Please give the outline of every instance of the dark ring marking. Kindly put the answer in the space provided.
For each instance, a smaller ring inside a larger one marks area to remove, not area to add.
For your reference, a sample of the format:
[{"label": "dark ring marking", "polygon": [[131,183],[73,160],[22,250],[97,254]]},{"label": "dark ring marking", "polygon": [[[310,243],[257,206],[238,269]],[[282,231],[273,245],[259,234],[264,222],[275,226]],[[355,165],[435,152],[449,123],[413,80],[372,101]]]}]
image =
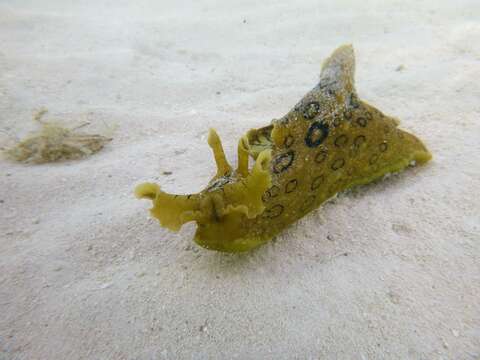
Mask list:
[{"label": "dark ring marking", "polygon": [[267,217],[271,219],[275,218],[279,216],[283,213],[284,209],[284,206],[279,204],[277,204],[273,206],[272,207],[265,210],[265,217]]},{"label": "dark ring marking", "polygon": [[292,144],[293,146],[294,141],[294,137],[291,135],[287,135],[284,140],[284,143],[283,143],[286,148],[289,148]]},{"label": "dark ring marking", "polygon": [[280,173],[288,169],[292,164],[294,160],[295,154],[293,150],[291,150],[287,152],[280,155],[276,158],[273,161],[273,169],[274,173]]},{"label": "dark ring marking", "polygon": [[315,101],[314,101],[307,103],[303,108],[303,117],[306,119],[312,119],[316,117],[320,109],[320,105],[319,102]]},{"label": "dark ring marking", "polygon": [[327,157],[328,153],[327,150],[323,149],[317,153],[314,159],[314,161],[318,164],[322,163]]},{"label": "dark ring marking", "polygon": [[341,168],[345,165],[345,160],[343,158],[339,158],[332,163],[331,168],[331,169],[335,171]]},{"label": "dark ring marking", "polygon": [[338,147],[340,147],[345,146],[348,142],[348,138],[345,134],[341,134],[343,135],[338,136],[335,140],[334,144]]},{"label": "dark ring marking", "polygon": [[374,154],[370,157],[369,162],[369,164],[372,165],[376,163],[379,157],[379,155],[378,154]]},{"label": "dark ring marking", "polygon": [[302,206],[301,209],[302,212],[308,210],[314,203],[316,199],[316,195],[312,195],[308,197],[307,197]]},{"label": "dark ring marking", "polygon": [[362,146],[366,141],[366,137],[363,135],[359,135],[354,139],[352,148],[350,152],[350,155],[355,156],[357,155],[359,151]]},{"label": "dark ring marking", "polygon": [[387,142],[384,142],[380,144],[379,147],[380,152],[384,152],[388,149],[388,145]]},{"label": "dark ring marking", "polygon": [[313,148],[319,146],[325,139],[328,135],[329,131],[329,129],[328,125],[320,122],[314,122],[309,128],[307,132],[307,134],[305,138],[305,142],[308,147]]},{"label": "dark ring marking", "polygon": [[285,189],[285,193],[290,193],[294,191],[297,187],[298,186],[298,182],[297,179],[292,179],[286,184]]},{"label": "dark ring marking", "polygon": [[263,194],[262,199],[265,202],[269,200],[271,198],[273,198],[279,195],[280,193],[280,189],[278,186],[274,185],[271,187]]},{"label": "dark ring marking", "polygon": [[359,126],[364,127],[368,126],[367,125],[367,119],[363,117],[358,117],[360,118],[357,118],[356,122]]},{"label": "dark ring marking", "polygon": [[336,127],[340,126],[341,124],[342,119],[339,117],[335,117],[333,122],[333,126]]},{"label": "dark ring marking", "polygon": [[351,120],[353,115],[351,111],[346,111],[348,110],[344,111],[343,115],[345,119],[347,119],[349,121]]},{"label": "dark ring marking", "polygon": [[325,178],[324,175],[320,175],[313,179],[312,183],[311,184],[311,190],[315,190],[319,188],[319,186],[323,183]]},{"label": "dark ring marking", "polygon": [[361,135],[357,136],[354,140],[354,146],[358,148],[366,141],[366,137],[364,135]]},{"label": "dark ring marking", "polygon": [[372,120],[373,118],[372,114],[371,113],[367,111],[365,114],[365,116],[367,119],[368,120]]}]

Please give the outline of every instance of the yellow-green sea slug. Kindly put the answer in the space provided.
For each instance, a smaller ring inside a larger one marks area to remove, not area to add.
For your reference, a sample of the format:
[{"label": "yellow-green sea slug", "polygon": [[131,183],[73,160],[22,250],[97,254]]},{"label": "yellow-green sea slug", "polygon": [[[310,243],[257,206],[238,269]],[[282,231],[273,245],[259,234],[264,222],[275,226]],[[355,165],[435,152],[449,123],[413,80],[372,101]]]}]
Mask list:
[{"label": "yellow-green sea slug", "polygon": [[[208,249],[229,252],[240,252],[250,250],[267,242],[288,226],[340,192],[358,185],[369,183],[390,173],[398,172],[413,164],[422,164],[431,159],[431,154],[417,137],[398,128],[398,120],[388,116],[358,98],[354,84],[354,74],[355,60],[352,46],[345,45],[338,48],[323,64],[319,83],[309,92],[283,118],[274,120],[268,126],[248,131],[240,140],[238,146],[238,166],[234,171],[227,161],[219,138],[215,130],[210,130],[208,142],[213,151],[218,171],[205,189],[199,193],[187,195],[174,195],[163,192],[158,185],[151,183],[139,184],[135,191],[137,197],[150,199],[154,203],[150,214],[158,219],[161,225],[173,231],[178,231],[185,222],[196,221],[197,227],[194,239],[196,243]],[[249,156],[255,160],[253,167],[249,169]]]}]

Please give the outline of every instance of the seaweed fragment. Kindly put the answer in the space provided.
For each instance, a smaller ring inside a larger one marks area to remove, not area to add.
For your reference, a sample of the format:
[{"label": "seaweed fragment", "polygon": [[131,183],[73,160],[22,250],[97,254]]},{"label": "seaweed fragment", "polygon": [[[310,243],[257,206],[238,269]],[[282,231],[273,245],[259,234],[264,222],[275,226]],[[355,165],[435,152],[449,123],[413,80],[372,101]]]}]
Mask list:
[{"label": "seaweed fragment", "polygon": [[90,134],[77,131],[90,124],[87,122],[76,127],[69,129],[55,122],[46,122],[41,119],[49,110],[42,108],[34,114],[33,120],[40,123],[41,128],[24,139],[19,141],[12,147],[5,150],[7,157],[17,162],[38,164],[56,162],[67,160],[73,160],[87,157],[101,150],[112,138],[97,134]]}]

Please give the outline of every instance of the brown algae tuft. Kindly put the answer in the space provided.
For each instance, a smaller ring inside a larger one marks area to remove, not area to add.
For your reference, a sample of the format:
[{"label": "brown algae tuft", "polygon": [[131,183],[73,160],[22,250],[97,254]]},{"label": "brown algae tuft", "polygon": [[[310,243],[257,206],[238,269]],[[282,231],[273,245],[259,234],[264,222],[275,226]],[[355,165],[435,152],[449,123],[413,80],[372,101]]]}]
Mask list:
[{"label": "brown algae tuft", "polygon": [[59,124],[52,122],[46,122],[41,119],[47,111],[46,109],[40,109],[34,116],[34,120],[40,123],[41,129],[24,139],[19,141],[12,147],[4,151],[8,157],[17,162],[38,164],[78,159],[87,157],[101,150],[112,138],[96,134],[90,134],[77,131],[90,123],[86,123],[71,129],[63,127]]}]

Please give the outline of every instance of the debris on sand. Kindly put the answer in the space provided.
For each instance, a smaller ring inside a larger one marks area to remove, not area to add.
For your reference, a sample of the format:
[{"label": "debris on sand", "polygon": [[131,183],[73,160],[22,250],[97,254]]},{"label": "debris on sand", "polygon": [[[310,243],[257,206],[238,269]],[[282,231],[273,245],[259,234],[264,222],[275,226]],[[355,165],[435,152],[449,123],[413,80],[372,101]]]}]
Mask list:
[{"label": "debris on sand", "polygon": [[45,122],[41,119],[47,110],[43,108],[34,115],[34,120],[41,124],[41,129],[24,139],[17,142],[17,144],[5,151],[8,157],[16,161],[26,163],[37,163],[35,164],[54,162],[84,158],[89,156],[101,150],[105,144],[112,140],[111,138],[96,134],[90,134],[78,132],[79,129],[90,124],[88,122],[74,128],[70,129],[53,122]]}]

